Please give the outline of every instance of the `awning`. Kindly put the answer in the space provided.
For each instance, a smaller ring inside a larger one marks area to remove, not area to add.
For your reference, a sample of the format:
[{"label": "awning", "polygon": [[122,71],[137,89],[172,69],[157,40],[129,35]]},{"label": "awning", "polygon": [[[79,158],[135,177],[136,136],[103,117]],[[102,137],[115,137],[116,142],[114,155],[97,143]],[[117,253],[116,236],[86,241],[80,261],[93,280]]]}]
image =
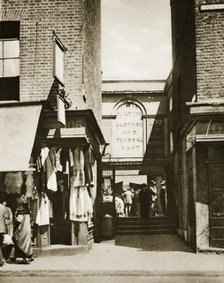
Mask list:
[{"label": "awning", "polygon": [[29,166],[29,162],[35,138],[38,123],[42,106],[42,103],[16,103],[0,104],[0,172],[13,171],[24,171],[28,170]]}]

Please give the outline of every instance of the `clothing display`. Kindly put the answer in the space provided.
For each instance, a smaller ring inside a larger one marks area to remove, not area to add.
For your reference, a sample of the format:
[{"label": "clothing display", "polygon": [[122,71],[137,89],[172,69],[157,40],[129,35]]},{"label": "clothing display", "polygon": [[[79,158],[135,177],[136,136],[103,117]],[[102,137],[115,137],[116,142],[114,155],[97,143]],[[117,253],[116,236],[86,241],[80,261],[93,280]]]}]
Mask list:
[{"label": "clothing display", "polygon": [[5,178],[5,184],[6,188],[5,191],[7,194],[12,194],[16,193],[20,194],[21,192],[21,188],[23,183],[23,179],[22,172],[7,172]]},{"label": "clothing display", "polygon": [[69,216],[70,220],[75,221],[81,221],[79,222],[89,221],[92,216],[93,212],[93,207],[92,202],[87,189],[86,187],[73,187],[71,188],[70,197],[70,212]]},{"label": "clothing display", "polygon": [[43,147],[45,148],[41,148],[41,154],[40,152],[41,159],[41,163],[43,167],[44,167],[46,159],[47,159],[49,151],[49,148],[47,147]]},{"label": "clothing display", "polygon": [[37,213],[36,220],[35,222],[40,226],[49,225],[49,217],[50,219],[49,210],[49,199],[47,195],[46,194],[42,194],[40,200],[40,205],[39,209]]},{"label": "clothing display", "polygon": [[63,170],[61,163],[61,157],[60,159],[61,153],[61,148],[57,149],[53,147],[52,149],[55,155],[55,163],[56,171],[58,171],[62,172]]},{"label": "clothing display", "polygon": [[55,154],[54,149],[50,149],[49,153],[45,161],[45,166],[47,182],[47,189],[54,191],[57,191],[57,186],[56,171],[57,173],[56,166],[56,158]]},{"label": "clothing display", "polygon": [[84,165],[84,155],[82,150],[78,147],[76,147],[72,152],[72,156],[74,165],[73,167],[71,181],[71,188],[74,187],[81,187],[85,185]]},{"label": "clothing display", "polygon": [[85,181],[86,185],[90,185],[93,181],[93,168],[95,161],[93,154],[92,148],[91,148],[89,144],[84,150],[84,165]]},{"label": "clothing display", "polygon": [[27,171],[26,174],[26,183],[25,181],[26,189],[26,197],[29,198],[30,198],[30,197],[34,199],[35,197],[36,192],[34,190],[34,184],[33,173],[31,171]]}]

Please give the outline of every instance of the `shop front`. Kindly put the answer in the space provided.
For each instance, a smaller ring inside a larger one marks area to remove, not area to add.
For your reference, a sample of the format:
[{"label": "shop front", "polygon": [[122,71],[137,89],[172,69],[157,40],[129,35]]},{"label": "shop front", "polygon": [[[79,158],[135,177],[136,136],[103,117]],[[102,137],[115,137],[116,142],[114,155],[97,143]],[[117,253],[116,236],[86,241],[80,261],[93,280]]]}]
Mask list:
[{"label": "shop front", "polygon": [[178,206],[182,206],[182,218],[181,225],[182,229],[187,231],[186,240],[195,251],[207,251],[224,248],[224,171],[224,125],[222,117],[217,109],[216,114],[210,115],[195,112],[199,110],[190,110],[195,114],[191,124],[190,130],[186,136],[183,144],[181,162],[178,170],[181,169],[182,185],[181,202]]},{"label": "shop front", "polygon": [[[16,207],[15,199],[18,194],[25,194],[31,213],[32,237],[33,245],[39,249],[53,245],[91,245],[94,241],[97,234],[98,221],[96,200],[98,183],[97,168],[101,158],[100,149],[105,142],[92,110],[66,111],[66,128],[58,120],[57,113],[44,110],[41,103],[28,103],[19,105],[11,105],[1,109],[1,119],[5,119],[5,129],[7,137],[1,141],[1,190],[14,214]],[[5,113],[12,115],[10,119],[4,118]]]}]

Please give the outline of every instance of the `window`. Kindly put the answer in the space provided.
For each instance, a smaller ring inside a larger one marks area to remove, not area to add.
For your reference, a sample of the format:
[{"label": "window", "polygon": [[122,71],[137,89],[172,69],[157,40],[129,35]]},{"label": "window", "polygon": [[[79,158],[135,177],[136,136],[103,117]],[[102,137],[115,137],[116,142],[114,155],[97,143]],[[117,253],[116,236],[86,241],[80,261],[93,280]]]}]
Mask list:
[{"label": "window", "polygon": [[15,100],[19,100],[19,75],[20,69],[19,71],[20,60],[19,55],[20,51],[19,36],[19,21],[1,21],[0,24],[0,90],[1,88],[0,96],[0,100],[2,101]]}]

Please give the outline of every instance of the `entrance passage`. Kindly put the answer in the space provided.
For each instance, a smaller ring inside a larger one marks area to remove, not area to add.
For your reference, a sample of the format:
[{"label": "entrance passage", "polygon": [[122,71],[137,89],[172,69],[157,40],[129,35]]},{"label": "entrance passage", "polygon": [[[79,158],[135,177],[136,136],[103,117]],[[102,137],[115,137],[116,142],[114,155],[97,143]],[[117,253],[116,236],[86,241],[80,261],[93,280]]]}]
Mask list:
[{"label": "entrance passage", "polygon": [[167,188],[165,174],[160,174],[152,176],[142,175],[138,175],[139,170],[103,170],[102,199],[103,213],[119,218],[135,217],[144,218],[163,216],[167,215]]},{"label": "entrance passage", "polygon": [[102,197],[102,212],[103,216],[111,217],[115,219],[114,224],[114,235],[132,235],[165,234],[175,234],[175,221],[174,217],[170,216],[170,213],[167,208],[169,207],[167,202],[169,193],[166,182],[166,176],[162,172],[154,175],[137,175],[138,170],[115,170],[103,170]]},{"label": "entrance passage", "polygon": [[142,235],[163,234],[175,234],[175,219],[171,217],[165,216],[161,216],[157,217],[150,217],[147,219],[143,219],[135,217],[120,218],[116,218],[115,230],[115,234],[118,235]]}]

